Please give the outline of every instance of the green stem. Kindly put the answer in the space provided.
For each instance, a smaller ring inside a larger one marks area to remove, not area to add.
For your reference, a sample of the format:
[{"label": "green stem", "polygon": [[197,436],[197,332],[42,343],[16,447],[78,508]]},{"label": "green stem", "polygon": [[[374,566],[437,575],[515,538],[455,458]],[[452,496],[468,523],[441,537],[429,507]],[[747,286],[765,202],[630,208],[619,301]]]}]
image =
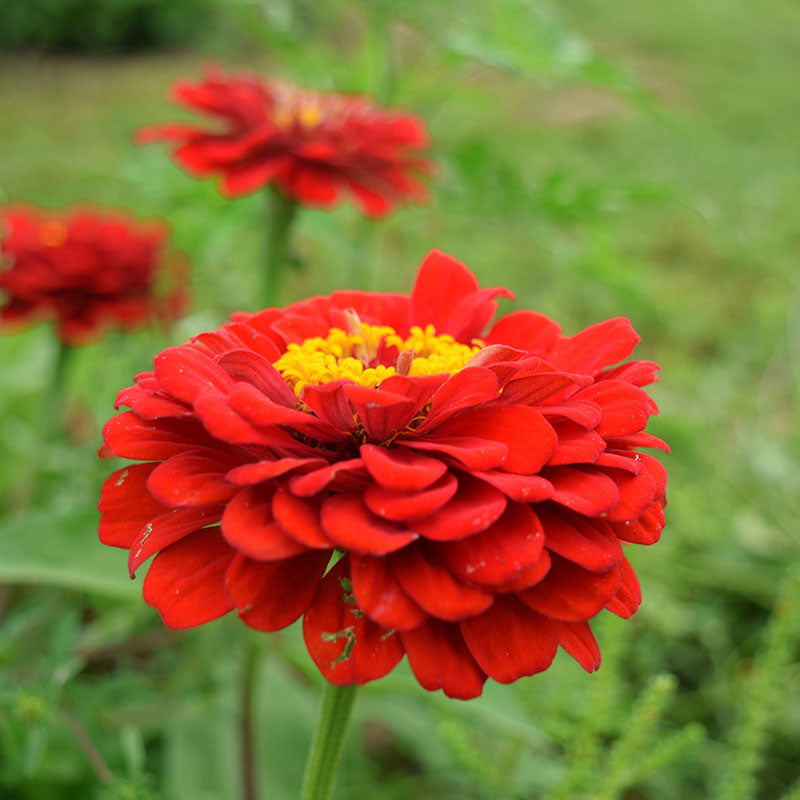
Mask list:
[{"label": "green stem", "polygon": [[242,794],[243,800],[257,800],[258,794],[257,764],[255,750],[255,731],[253,710],[255,699],[257,674],[260,648],[257,640],[253,638],[245,643],[245,652],[242,672],[240,716],[240,731],[242,786]]},{"label": "green stem", "polygon": [[273,188],[268,194],[269,214],[265,266],[264,286],[262,299],[264,307],[280,305],[282,277],[289,260],[288,246],[290,229],[296,215],[298,206],[294,200],[285,196]]},{"label": "green stem", "polygon": [[327,682],[323,695],[318,723],[311,749],[307,760],[300,800],[329,800],[332,794],[339,763],[342,754],[346,730],[356,691],[356,683],[340,687]]}]

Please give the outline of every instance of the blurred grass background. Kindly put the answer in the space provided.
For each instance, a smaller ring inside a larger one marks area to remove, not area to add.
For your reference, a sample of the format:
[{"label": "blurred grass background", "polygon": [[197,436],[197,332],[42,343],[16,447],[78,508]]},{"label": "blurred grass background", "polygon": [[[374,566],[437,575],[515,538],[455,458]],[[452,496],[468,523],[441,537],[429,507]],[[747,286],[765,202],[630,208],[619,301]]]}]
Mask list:
[{"label": "blurred grass background", "polygon": [[[629,0],[569,0],[558,7],[539,0],[359,2],[309,0],[88,4],[67,0],[11,1],[0,24],[0,200],[56,207],[83,200],[169,217],[176,245],[194,262],[195,309],[171,331],[115,336],[76,353],[69,374],[68,433],[48,443],[34,504],[23,510],[17,489],[41,437],[41,411],[57,349],[45,327],[0,339],[0,796],[16,799],[212,800],[238,796],[237,716],[242,654],[254,638],[263,649],[258,701],[260,767],[264,798],[296,796],[320,687],[296,630],[258,638],[231,617],[182,635],[166,631],[126,576],[125,556],[96,543],[98,485],[110,468],[93,457],[116,393],[163,347],[220,324],[232,310],[254,308],[264,230],[265,198],[221,199],[212,183],[190,180],[157,147],[134,148],[129,137],[138,126],[182,116],[164,97],[176,77],[198,77],[208,61],[264,72],[318,88],[369,92],[427,118],[439,167],[429,206],[402,210],[388,221],[363,221],[353,209],[302,212],[294,241],[300,268],[289,276],[290,299],[345,286],[407,291],[424,252],[438,246],[466,262],[485,283],[511,286],[521,306],[545,311],[570,332],[611,315],[627,315],[643,338],[636,355],[662,364],[662,382],[652,391],[662,410],[651,430],[671,442],[668,524],[660,544],[631,550],[645,601],[632,622],[601,617],[596,628],[605,664],[590,677],[562,654],[548,672],[507,687],[488,684],[484,698],[464,704],[419,690],[405,666],[361,691],[337,794],[343,798],[702,798],[800,798],[800,656],[798,652],[800,469],[797,405],[800,376],[800,227],[795,206],[800,187],[800,82],[800,6],[793,0],[767,0],[757,7],[732,0],[645,5]],[[102,784],[85,755],[89,738],[113,777]]]}]

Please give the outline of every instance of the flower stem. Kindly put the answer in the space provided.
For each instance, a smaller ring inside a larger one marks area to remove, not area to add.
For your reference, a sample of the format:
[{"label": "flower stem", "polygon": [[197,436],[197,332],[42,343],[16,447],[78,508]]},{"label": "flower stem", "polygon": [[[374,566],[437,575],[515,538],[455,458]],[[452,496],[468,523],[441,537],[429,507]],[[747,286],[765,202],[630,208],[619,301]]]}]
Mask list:
[{"label": "flower stem", "polygon": [[288,262],[288,246],[290,229],[297,212],[297,203],[292,199],[285,196],[273,188],[268,194],[269,210],[267,241],[265,260],[265,274],[262,301],[264,307],[279,305],[281,300],[281,291],[282,277]]},{"label": "flower stem", "polygon": [[258,784],[256,768],[255,747],[255,734],[253,709],[255,697],[258,663],[260,650],[258,642],[254,639],[245,643],[244,662],[242,668],[240,703],[240,731],[242,794],[243,800],[258,800]]},{"label": "flower stem", "polygon": [[356,693],[356,683],[340,687],[327,682],[323,695],[318,723],[311,749],[307,760],[300,800],[329,800],[332,794],[339,763],[342,754],[346,730]]}]

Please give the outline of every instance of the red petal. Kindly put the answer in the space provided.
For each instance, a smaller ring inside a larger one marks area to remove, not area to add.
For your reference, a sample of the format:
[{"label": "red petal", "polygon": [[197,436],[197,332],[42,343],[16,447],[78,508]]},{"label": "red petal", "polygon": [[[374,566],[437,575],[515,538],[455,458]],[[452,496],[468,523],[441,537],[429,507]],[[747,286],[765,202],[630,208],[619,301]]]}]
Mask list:
[{"label": "red petal", "polygon": [[175,397],[191,404],[202,391],[212,388],[225,393],[234,383],[224,370],[213,362],[209,357],[191,345],[181,345],[163,350],[154,358],[154,372],[160,386]]},{"label": "red petal", "polygon": [[117,456],[137,460],[163,460],[188,448],[204,444],[209,439],[202,428],[195,423],[170,418],[153,421],[145,421],[133,412],[125,412],[110,419],[103,428],[103,438],[107,447]]},{"label": "red petal", "polygon": [[426,538],[437,541],[449,541],[459,539],[482,531],[498,519],[506,508],[507,500],[503,493],[493,487],[466,474],[459,474],[459,488],[452,500],[441,509],[425,519],[417,520],[412,523],[413,529]]},{"label": "red petal", "polygon": [[633,329],[629,320],[623,317],[617,317],[593,325],[573,336],[562,339],[554,348],[551,357],[554,363],[562,370],[593,374],[604,367],[615,364],[630,355],[640,338]]},{"label": "red petal", "polygon": [[[224,353],[215,360],[234,381],[243,381],[252,386],[269,399],[290,408],[294,407],[297,399],[282,376],[266,357],[250,350],[235,350]],[[239,325],[239,329],[248,330],[254,340],[257,336],[264,341],[265,345],[276,352],[274,360],[278,359],[281,355],[270,341],[249,326]]]},{"label": "red petal", "polygon": [[588,468],[579,469],[572,467],[548,467],[543,475],[554,485],[552,500],[578,513],[590,516],[599,516],[608,512],[619,502],[619,491],[613,480],[606,475]]},{"label": "red petal", "polygon": [[660,369],[659,365],[653,362],[647,361],[633,361],[604,372],[602,375],[603,380],[611,379],[620,380],[639,386],[646,385],[658,380],[657,373]]},{"label": "red petal", "polygon": [[143,595],[146,602],[156,607],[166,625],[171,628],[186,628],[202,624],[225,614],[233,608],[226,594],[224,580],[226,571],[236,552],[222,539],[218,528],[209,528],[190,535],[162,550],[153,561],[143,584]]},{"label": "red petal", "polygon": [[230,482],[242,486],[258,484],[286,474],[301,468],[305,471],[327,466],[327,462],[323,459],[313,458],[278,458],[271,460],[260,461],[236,467],[226,474],[226,479]]},{"label": "red petal", "polygon": [[[156,387],[150,391],[146,390],[142,381],[120,391],[117,395],[114,406],[118,408],[122,405],[128,406],[140,417],[144,419],[154,419],[166,417],[178,417],[192,415],[192,409],[184,403],[170,399],[166,396],[160,396],[150,393],[158,391]],[[154,378],[151,382],[157,387]]]},{"label": "red petal", "polygon": [[223,511],[223,506],[213,506],[196,508],[192,507],[175,509],[156,517],[146,524],[132,544],[128,562],[129,572],[132,578],[139,566],[159,551],[190,534],[219,521]]},{"label": "red petal", "polygon": [[543,405],[537,408],[547,419],[554,418],[558,419],[563,418],[571,420],[585,429],[595,428],[600,424],[602,413],[600,406],[596,403],[587,401],[579,402],[571,400],[563,404]]},{"label": "red petal", "polygon": [[467,538],[438,545],[438,552],[451,571],[461,580],[492,586],[506,583],[537,562],[541,555],[545,539],[538,518],[527,504],[510,503],[501,518],[483,531]]},{"label": "red petal", "polygon": [[441,326],[452,311],[464,297],[479,289],[478,281],[467,267],[452,257],[438,250],[431,250],[421,264],[411,296],[411,309],[410,324],[424,327],[431,322],[439,334],[444,332]]},{"label": "red petal", "polygon": [[227,481],[224,474],[237,464],[234,459],[226,454],[204,448],[195,448],[175,455],[158,465],[148,480],[147,489],[157,499],[171,507],[208,505],[223,502],[230,499],[239,489]]},{"label": "red petal", "polygon": [[394,447],[390,448],[365,444],[360,447],[360,454],[371,476],[382,486],[400,491],[417,491],[428,487],[444,474],[448,468],[443,462],[436,459],[427,457],[407,449]]},{"label": "red petal", "polygon": [[228,397],[214,390],[200,392],[194,402],[194,409],[207,431],[215,438],[231,444],[252,444],[279,447],[286,443],[292,444],[290,438],[282,431],[277,429],[264,431],[258,429],[231,408]]},{"label": "red petal", "polygon": [[604,606],[611,612],[625,619],[629,618],[637,611],[642,599],[641,589],[636,574],[627,559],[624,558],[619,570],[621,577],[619,588],[614,597]]},{"label": "red petal", "polygon": [[253,560],[241,554],[236,555],[227,571],[225,578],[228,595],[238,611],[240,618],[250,627],[263,631],[275,631],[286,627],[299,618],[310,605],[318,589],[330,556],[329,552],[315,551],[287,559],[268,562]]},{"label": "red petal", "polygon": [[240,491],[227,504],[221,522],[222,532],[228,543],[241,553],[253,559],[267,561],[289,558],[307,551],[306,547],[285,533],[282,528],[274,521],[271,510],[272,502],[272,492],[249,487]]},{"label": "red petal", "polygon": [[455,418],[446,421],[435,429],[435,436],[469,436],[505,444],[508,448],[508,454],[501,468],[505,471],[531,475],[539,471],[553,453],[557,445],[557,437],[552,427],[537,410],[524,406],[490,406],[466,411]]},{"label": "red petal", "polygon": [[342,387],[348,383],[344,380],[337,380],[327,384],[315,385],[309,384],[304,387],[301,395],[302,401],[314,411],[318,417],[340,430],[347,431],[353,430],[357,424],[354,414]]},{"label": "red petal", "polygon": [[498,319],[486,337],[486,341],[490,343],[499,343],[536,353],[547,353],[557,341],[561,331],[560,326],[544,315],[527,310],[513,312]]},{"label": "red petal", "polygon": [[554,627],[561,647],[575,659],[587,673],[591,673],[599,669],[601,662],[601,655],[598,645],[588,622],[575,622],[553,621]]},{"label": "red petal", "polygon": [[582,389],[573,396],[574,401],[589,401],[597,403],[601,408],[601,421],[595,430],[604,437],[613,437],[636,433],[644,429],[651,414],[657,413],[657,408],[644,390],[622,381],[599,381],[592,386]]},{"label": "red petal", "polygon": [[430,618],[426,624],[401,634],[401,640],[413,672],[420,685],[428,691],[443,690],[448,697],[467,700],[480,695],[487,676],[479,666],[468,649],[458,626]]},{"label": "red petal", "polygon": [[608,472],[617,485],[620,495],[620,501],[607,515],[607,520],[631,520],[638,519],[657,498],[655,479],[647,472],[637,475],[611,468]]},{"label": "red petal", "polygon": [[417,534],[408,530],[404,525],[385,520],[372,514],[359,496],[354,494],[341,494],[328,497],[322,505],[321,518],[323,529],[332,542],[339,546],[359,553],[375,555],[383,555],[403,547],[417,538]]},{"label": "red petal", "polygon": [[552,622],[545,617],[532,611],[509,594],[497,597],[493,606],[486,613],[460,621],[460,627],[467,646],[481,668],[491,677],[501,683],[510,683],[522,677],[544,671],[550,666],[557,650],[558,642]]},{"label": "red petal", "polygon": [[656,484],[656,499],[661,498],[665,494],[667,479],[667,471],[659,460],[647,454],[641,453],[636,453],[633,457],[635,460],[643,463],[648,472],[653,478]]},{"label": "red petal", "polygon": [[447,473],[431,486],[416,492],[397,491],[375,484],[368,487],[363,496],[364,501],[369,509],[380,517],[397,521],[411,520],[428,516],[439,509],[454,496],[458,487],[458,482],[453,474]]},{"label": "red petal", "polygon": [[489,483],[511,499],[519,502],[536,503],[549,499],[553,492],[553,486],[548,480],[536,475],[518,475],[497,471],[490,472],[472,472],[473,476]]},{"label": "red petal", "polygon": [[554,554],[550,570],[545,578],[538,584],[517,594],[518,598],[536,611],[559,620],[572,621],[589,620],[602,610],[615,594],[620,584],[620,568],[616,567],[607,572],[601,573],[590,572]]},{"label": "red petal", "polygon": [[272,498],[272,513],[276,522],[283,528],[285,532],[302,544],[312,548],[329,548],[333,546],[323,531],[320,521],[321,500],[315,499],[309,500],[298,498],[283,487],[279,487]]},{"label": "red petal", "polygon": [[503,399],[505,403],[513,404],[536,405],[551,397],[563,389],[578,385],[586,385],[591,383],[591,378],[579,375],[560,372],[543,372],[511,380],[503,387]]},{"label": "red petal", "polygon": [[656,501],[635,521],[610,522],[617,536],[622,540],[636,544],[651,545],[658,541],[665,523],[664,511],[661,502]]},{"label": "red petal", "polygon": [[660,438],[644,432],[640,432],[622,437],[612,437],[607,440],[609,449],[624,449],[633,450],[641,448],[653,448],[665,450],[668,454],[672,451],[667,443]]},{"label": "red petal", "polygon": [[147,481],[158,464],[135,464],[114,472],[105,480],[98,506],[101,513],[99,525],[99,537],[102,544],[129,549],[148,522],[168,511],[168,507],[154,499],[147,489]]},{"label": "red petal", "polygon": [[623,556],[621,547],[610,525],[603,520],[595,519],[590,520],[568,512],[556,514],[543,510],[539,510],[539,517],[543,527],[547,549],[592,572],[604,572],[621,563]]},{"label": "red petal", "polygon": [[467,469],[484,471],[489,470],[502,466],[507,458],[509,448],[505,443],[469,436],[432,436],[422,440],[404,439],[398,443],[417,450],[437,452],[443,453],[461,462]]},{"label": "red petal", "polygon": [[423,433],[459,411],[494,399],[498,392],[498,380],[489,369],[468,366],[456,373],[439,388],[432,396],[431,407],[424,421],[418,428],[418,433]]},{"label": "red petal", "polygon": [[363,609],[373,621],[388,629],[395,630],[405,630],[417,627],[429,617],[403,590],[388,566],[386,559],[350,553],[352,588],[359,607]]},{"label": "red petal", "polygon": [[605,440],[595,431],[587,431],[580,426],[570,421],[564,421],[554,425],[558,438],[558,445],[555,451],[547,463],[551,466],[581,463],[593,463],[603,452],[606,446]]},{"label": "red petal", "polygon": [[234,164],[226,168],[225,175],[221,188],[222,193],[227,197],[238,197],[258,190],[270,183],[287,163],[287,157],[282,156],[256,161],[244,161],[238,164]]},{"label": "red petal", "polygon": [[482,612],[491,605],[493,599],[492,595],[473,589],[458,581],[447,569],[431,560],[427,554],[419,547],[408,547],[393,555],[390,561],[391,568],[401,587],[423,610],[440,619],[454,621]]},{"label": "red petal", "polygon": [[343,387],[344,392],[350,401],[367,433],[372,441],[383,442],[402,430],[412,417],[416,410],[414,402],[403,396],[357,384],[348,384]]},{"label": "red petal", "polygon": [[303,633],[307,648],[314,662],[328,681],[340,686],[352,683],[362,684],[381,677],[389,672],[402,657],[403,651],[399,635],[374,624],[355,604],[348,578],[349,559],[345,555],[325,576],[315,599],[303,619]]},{"label": "red petal", "polygon": [[545,548],[541,553],[539,560],[534,564],[520,572],[516,577],[509,581],[494,587],[495,593],[518,592],[528,588],[538,583],[545,577],[549,570],[551,565],[551,559],[548,551]]},{"label": "red petal", "polygon": [[290,478],[289,485],[292,492],[298,496],[309,497],[317,494],[334,482],[343,486],[352,484],[357,487],[361,482],[361,478],[366,477],[367,473],[363,462],[359,457],[334,463],[308,473]]}]

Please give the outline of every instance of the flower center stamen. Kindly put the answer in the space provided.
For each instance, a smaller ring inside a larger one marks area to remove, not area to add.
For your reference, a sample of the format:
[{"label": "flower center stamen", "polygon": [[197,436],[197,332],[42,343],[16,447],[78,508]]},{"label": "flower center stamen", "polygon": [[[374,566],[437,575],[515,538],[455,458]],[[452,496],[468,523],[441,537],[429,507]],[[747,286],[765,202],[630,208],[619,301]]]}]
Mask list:
[{"label": "flower center stamen", "polygon": [[364,324],[354,311],[346,311],[349,332],[333,327],[326,337],[312,337],[300,343],[288,344],[286,352],[274,364],[299,399],[304,386],[322,384],[341,379],[348,379],[365,386],[376,387],[384,380],[393,375],[418,376],[455,373],[462,369],[484,344],[476,340],[469,345],[458,342],[448,334],[437,335],[432,324],[423,328],[413,326],[407,338],[401,338],[392,327]]}]

